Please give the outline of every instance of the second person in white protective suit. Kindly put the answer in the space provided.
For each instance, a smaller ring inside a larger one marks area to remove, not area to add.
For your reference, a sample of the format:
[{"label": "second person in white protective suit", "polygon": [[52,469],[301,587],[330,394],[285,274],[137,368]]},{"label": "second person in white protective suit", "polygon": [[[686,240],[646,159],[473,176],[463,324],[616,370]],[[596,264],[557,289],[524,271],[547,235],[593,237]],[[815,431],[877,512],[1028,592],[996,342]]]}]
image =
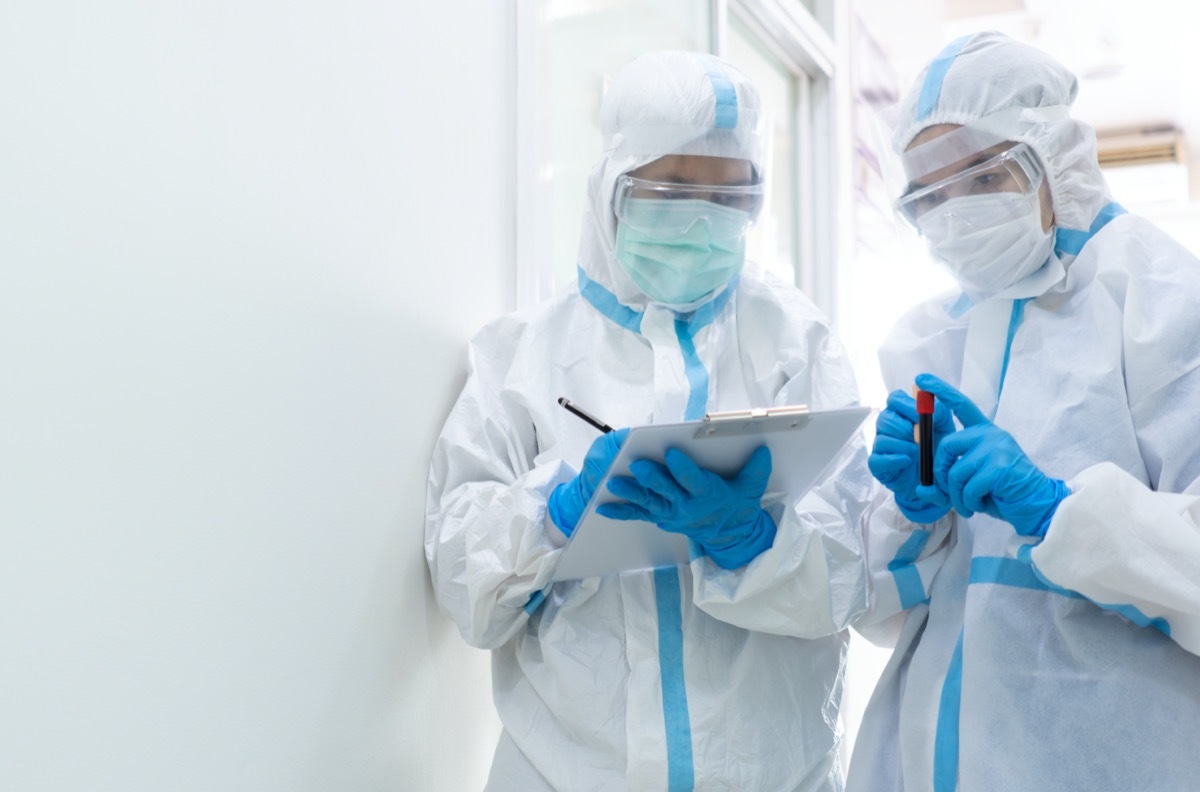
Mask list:
[{"label": "second person in white protective suit", "polygon": [[[755,457],[735,482],[692,471],[710,489],[703,529],[685,519],[669,526],[692,537],[700,551],[689,566],[550,585],[559,553],[620,442],[621,431],[603,435],[555,404],[564,395],[616,427],[696,419],[711,411],[803,403],[825,409],[857,403],[856,383],[842,347],[817,309],[795,289],[744,262],[745,233],[762,203],[763,116],[758,93],[746,77],[728,64],[701,53],[667,52],[639,57],[615,76],[601,108],[604,152],[591,174],[578,261],[578,285],[536,308],[488,323],[470,345],[468,379],[436,445],[427,494],[426,552],[437,599],[471,645],[492,650],[494,700],[504,727],[489,779],[488,790],[840,790],[838,722],[847,625],[865,606],[865,575],[858,518],[873,488],[862,441],[849,446],[825,480],[804,497],[765,511],[759,500],[770,461]],[[681,503],[676,515],[695,514],[694,504]]]},{"label": "second person in white protective suit", "polygon": [[[867,545],[874,599],[864,632],[902,618],[898,644],[863,717],[847,784],[854,792],[986,790],[1129,790],[1171,792],[1197,788],[1200,770],[1195,731],[1200,721],[1200,498],[1180,494],[1200,481],[1200,261],[1147,221],[1128,213],[1110,197],[1099,167],[1094,132],[1068,114],[1078,86],[1073,75],[1046,54],[997,33],[981,33],[954,41],[922,73],[893,120],[891,142],[906,178],[895,205],[957,279],[962,290],[913,308],[898,324],[880,352],[885,380],[894,391],[879,418],[870,469],[892,492],[871,517]],[[919,485],[913,444],[914,404],[907,391],[914,383],[936,395],[934,485]]]}]

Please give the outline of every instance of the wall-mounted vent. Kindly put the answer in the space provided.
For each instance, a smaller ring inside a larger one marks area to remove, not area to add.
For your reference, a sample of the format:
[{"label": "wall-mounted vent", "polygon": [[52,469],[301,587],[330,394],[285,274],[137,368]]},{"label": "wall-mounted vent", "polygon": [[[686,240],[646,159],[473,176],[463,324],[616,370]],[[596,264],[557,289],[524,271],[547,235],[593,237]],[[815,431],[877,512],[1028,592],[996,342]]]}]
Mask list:
[{"label": "wall-mounted vent", "polygon": [[1099,162],[1102,168],[1109,168],[1160,163],[1181,163],[1185,161],[1184,139],[1182,133],[1174,127],[1157,127],[1141,129],[1112,130],[1097,133]]}]

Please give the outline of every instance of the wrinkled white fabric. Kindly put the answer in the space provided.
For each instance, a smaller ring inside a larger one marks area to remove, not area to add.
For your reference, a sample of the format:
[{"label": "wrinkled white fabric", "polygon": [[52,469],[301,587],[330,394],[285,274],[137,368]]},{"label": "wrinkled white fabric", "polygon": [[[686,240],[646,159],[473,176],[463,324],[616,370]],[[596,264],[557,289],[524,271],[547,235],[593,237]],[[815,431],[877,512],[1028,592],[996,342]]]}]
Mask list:
[{"label": "wrinkled white fabric", "polygon": [[[958,387],[1013,436],[1041,471],[1068,482],[1072,492],[1061,504],[1044,540],[1018,536],[1011,526],[981,514],[965,520],[953,514],[933,526],[915,528],[885,507],[872,512],[866,539],[874,608],[863,624],[896,626],[896,607],[906,614],[895,649],[866,712],[850,766],[848,788],[851,792],[1090,789],[1180,790],[1194,787],[1200,768],[1192,729],[1200,709],[1200,659],[1196,652],[1197,544],[1192,497],[1175,494],[1200,485],[1200,324],[1193,309],[1200,297],[1200,261],[1142,218],[1112,212],[1098,167],[1070,153],[1067,166],[1052,153],[1046,164],[1071,190],[1052,192],[1056,216],[1078,219],[1057,237],[1062,274],[1024,301],[997,297],[966,308],[951,295],[918,306],[901,320],[879,353],[888,388],[909,388],[918,372],[931,372]],[[949,69],[933,118],[964,122],[1028,88],[1037,96],[1073,95],[1074,79],[1030,48],[989,33],[972,39]],[[1076,151],[1052,143],[1050,152]]]},{"label": "wrinkled white fabric", "polygon": [[980,195],[968,195],[952,198],[917,221],[918,227],[929,243],[931,252],[946,265],[965,292],[977,298],[999,294],[1040,268],[1052,254],[1054,235],[1043,227],[1037,193],[998,192]]},{"label": "wrinkled white fabric", "polygon": [[[857,402],[856,386],[844,350],[817,309],[800,292],[747,264],[735,285],[683,315],[638,295],[612,256],[611,189],[616,176],[675,149],[654,149],[635,125],[628,136],[620,125],[640,118],[656,129],[676,118],[669,145],[753,160],[758,145],[740,129],[713,130],[711,68],[723,69],[752,124],[758,96],[740,74],[707,56],[671,53],[644,57],[615,78],[602,115],[610,148],[592,174],[580,253],[580,284],[536,309],[490,322],[470,343],[468,379],[434,449],[427,499],[426,552],[437,600],[470,644],[492,650],[494,699],[505,730],[493,764],[488,790],[736,789],[840,791],[838,711],[847,638],[844,628],[866,605],[859,516],[873,489],[861,441],[848,448],[825,481],[782,512],[774,545],[741,570],[721,570],[703,556],[678,569],[548,585],[564,539],[547,516],[546,500],[555,486],[573,477],[596,431],[554,403],[565,395],[615,427],[685,419],[692,412],[802,403],[825,409]],[[678,645],[678,656],[664,656],[660,646]],[[682,689],[683,703],[665,695]]]},{"label": "wrinkled white fabric", "polygon": [[1105,462],[1088,468],[1066,482],[1073,495],[1061,504],[1043,541],[1032,548],[1031,559],[1039,573],[1059,586],[1073,590],[1098,603],[1130,604],[1148,617],[1165,621],[1174,642],[1200,656],[1200,481],[1193,482],[1183,494],[1153,491],[1137,478],[1113,463]]}]

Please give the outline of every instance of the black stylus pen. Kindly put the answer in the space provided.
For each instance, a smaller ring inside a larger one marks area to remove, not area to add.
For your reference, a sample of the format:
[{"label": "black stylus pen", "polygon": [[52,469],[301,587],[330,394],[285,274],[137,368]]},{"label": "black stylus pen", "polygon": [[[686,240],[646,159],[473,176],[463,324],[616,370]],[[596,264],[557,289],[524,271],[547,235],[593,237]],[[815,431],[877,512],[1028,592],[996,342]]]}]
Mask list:
[{"label": "black stylus pen", "polygon": [[569,400],[564,397],[559,397],[557,400],[560,405],[575,415],[602,432],[606,433],[614,431],[612,427],[596,418],[574,404]]}]

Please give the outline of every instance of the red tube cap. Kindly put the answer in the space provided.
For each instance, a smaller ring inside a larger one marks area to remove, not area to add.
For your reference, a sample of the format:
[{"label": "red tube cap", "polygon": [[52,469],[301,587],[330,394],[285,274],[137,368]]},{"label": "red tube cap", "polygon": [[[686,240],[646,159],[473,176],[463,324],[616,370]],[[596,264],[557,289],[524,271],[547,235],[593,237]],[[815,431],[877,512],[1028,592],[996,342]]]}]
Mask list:
[{"label": "red tube cap", "polygon": [[916,396],[917,410],[918,414],[927,415],[932,415],[934,412],[934,395],[930,392],[922,390],[917,390]]}]

